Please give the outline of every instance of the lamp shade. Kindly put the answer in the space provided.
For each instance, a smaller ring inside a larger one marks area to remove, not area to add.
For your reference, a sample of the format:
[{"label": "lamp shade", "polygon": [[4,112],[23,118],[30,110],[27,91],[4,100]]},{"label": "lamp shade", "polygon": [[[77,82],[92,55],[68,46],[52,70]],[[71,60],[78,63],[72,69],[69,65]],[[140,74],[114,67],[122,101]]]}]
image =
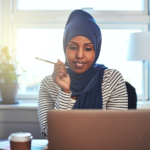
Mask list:
[{"label": "lamp shade", "polygon": [[132,60],[150,60],[150,32],[141,32],[137,33],[131,33],[130,35],[128,47],[127,58],[127,60],[131,61]]}]

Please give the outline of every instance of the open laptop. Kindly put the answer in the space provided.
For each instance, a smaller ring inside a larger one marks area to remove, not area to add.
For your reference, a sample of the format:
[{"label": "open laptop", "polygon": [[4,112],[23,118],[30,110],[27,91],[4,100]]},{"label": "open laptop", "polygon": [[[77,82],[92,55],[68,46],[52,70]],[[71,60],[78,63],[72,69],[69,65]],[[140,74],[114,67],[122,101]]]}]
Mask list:
[{"label": "open laptop", "polygon": [[105,111],[103,110],[67,110],[63,111],[51,110],[48,113],[48,130],[49,146],[49,150],[150,150],[150,110],[137,110],[119,111],[109,110]]}]

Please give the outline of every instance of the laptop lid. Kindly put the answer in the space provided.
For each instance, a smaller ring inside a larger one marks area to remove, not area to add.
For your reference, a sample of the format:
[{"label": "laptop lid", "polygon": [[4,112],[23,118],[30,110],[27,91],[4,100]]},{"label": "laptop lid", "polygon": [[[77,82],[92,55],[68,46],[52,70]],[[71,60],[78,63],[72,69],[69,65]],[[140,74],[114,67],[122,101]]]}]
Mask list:
[{"label": "laptop lid", "polygon": [[52,150],[150,150],[150,110],[138,110],[118,111],[110,110],[106,111],[102,110],[72,110],[66,111],[68,110],[62,111],[50,110],[48,113],[48,127],[49,149]]}]

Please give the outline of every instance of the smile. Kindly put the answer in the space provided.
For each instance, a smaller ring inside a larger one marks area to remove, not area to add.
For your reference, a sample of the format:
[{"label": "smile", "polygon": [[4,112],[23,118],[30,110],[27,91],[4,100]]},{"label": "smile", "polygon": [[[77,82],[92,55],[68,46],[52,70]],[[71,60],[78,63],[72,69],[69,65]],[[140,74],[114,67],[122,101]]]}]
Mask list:
[{"label": "smile", "polygon": [[76,62],[74,63],[77,68],[81,68],[84,67],[85,63],[81,62]]}]

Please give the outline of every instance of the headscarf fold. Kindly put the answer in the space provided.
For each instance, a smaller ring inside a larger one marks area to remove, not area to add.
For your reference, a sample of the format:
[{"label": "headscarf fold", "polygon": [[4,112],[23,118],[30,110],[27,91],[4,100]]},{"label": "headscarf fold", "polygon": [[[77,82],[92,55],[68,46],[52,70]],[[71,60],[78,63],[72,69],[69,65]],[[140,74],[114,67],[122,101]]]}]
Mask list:
[{"label": "headscarf fold", "polygon": [[[92,16],[86,12],[82,10],[74,10],[70,15],[66,24],[63,41],[64,51],[65,52],[68,44],[70,40],[76,36],[83,36],[87,38],[93,43],[95,54],[95,58],[92,65],[91,66],[88,70],[81,74],[78,74],[72,71],[70,67],[67,71],[71,79],[71,82],[70,89],[72,93],[72,96],[78,96],[78,97],[75,104],[74,103],[73,109],[102,109],[102,89],[101,89],[103,78],[104,70],[108,67],[104,67],[106,66],[100,64],[96,64],[96,62],[98,58],[100,53],[101,43],[101,32],[99,27]],[[67,62],[66,60],[66,65],[69,66]]]}]

